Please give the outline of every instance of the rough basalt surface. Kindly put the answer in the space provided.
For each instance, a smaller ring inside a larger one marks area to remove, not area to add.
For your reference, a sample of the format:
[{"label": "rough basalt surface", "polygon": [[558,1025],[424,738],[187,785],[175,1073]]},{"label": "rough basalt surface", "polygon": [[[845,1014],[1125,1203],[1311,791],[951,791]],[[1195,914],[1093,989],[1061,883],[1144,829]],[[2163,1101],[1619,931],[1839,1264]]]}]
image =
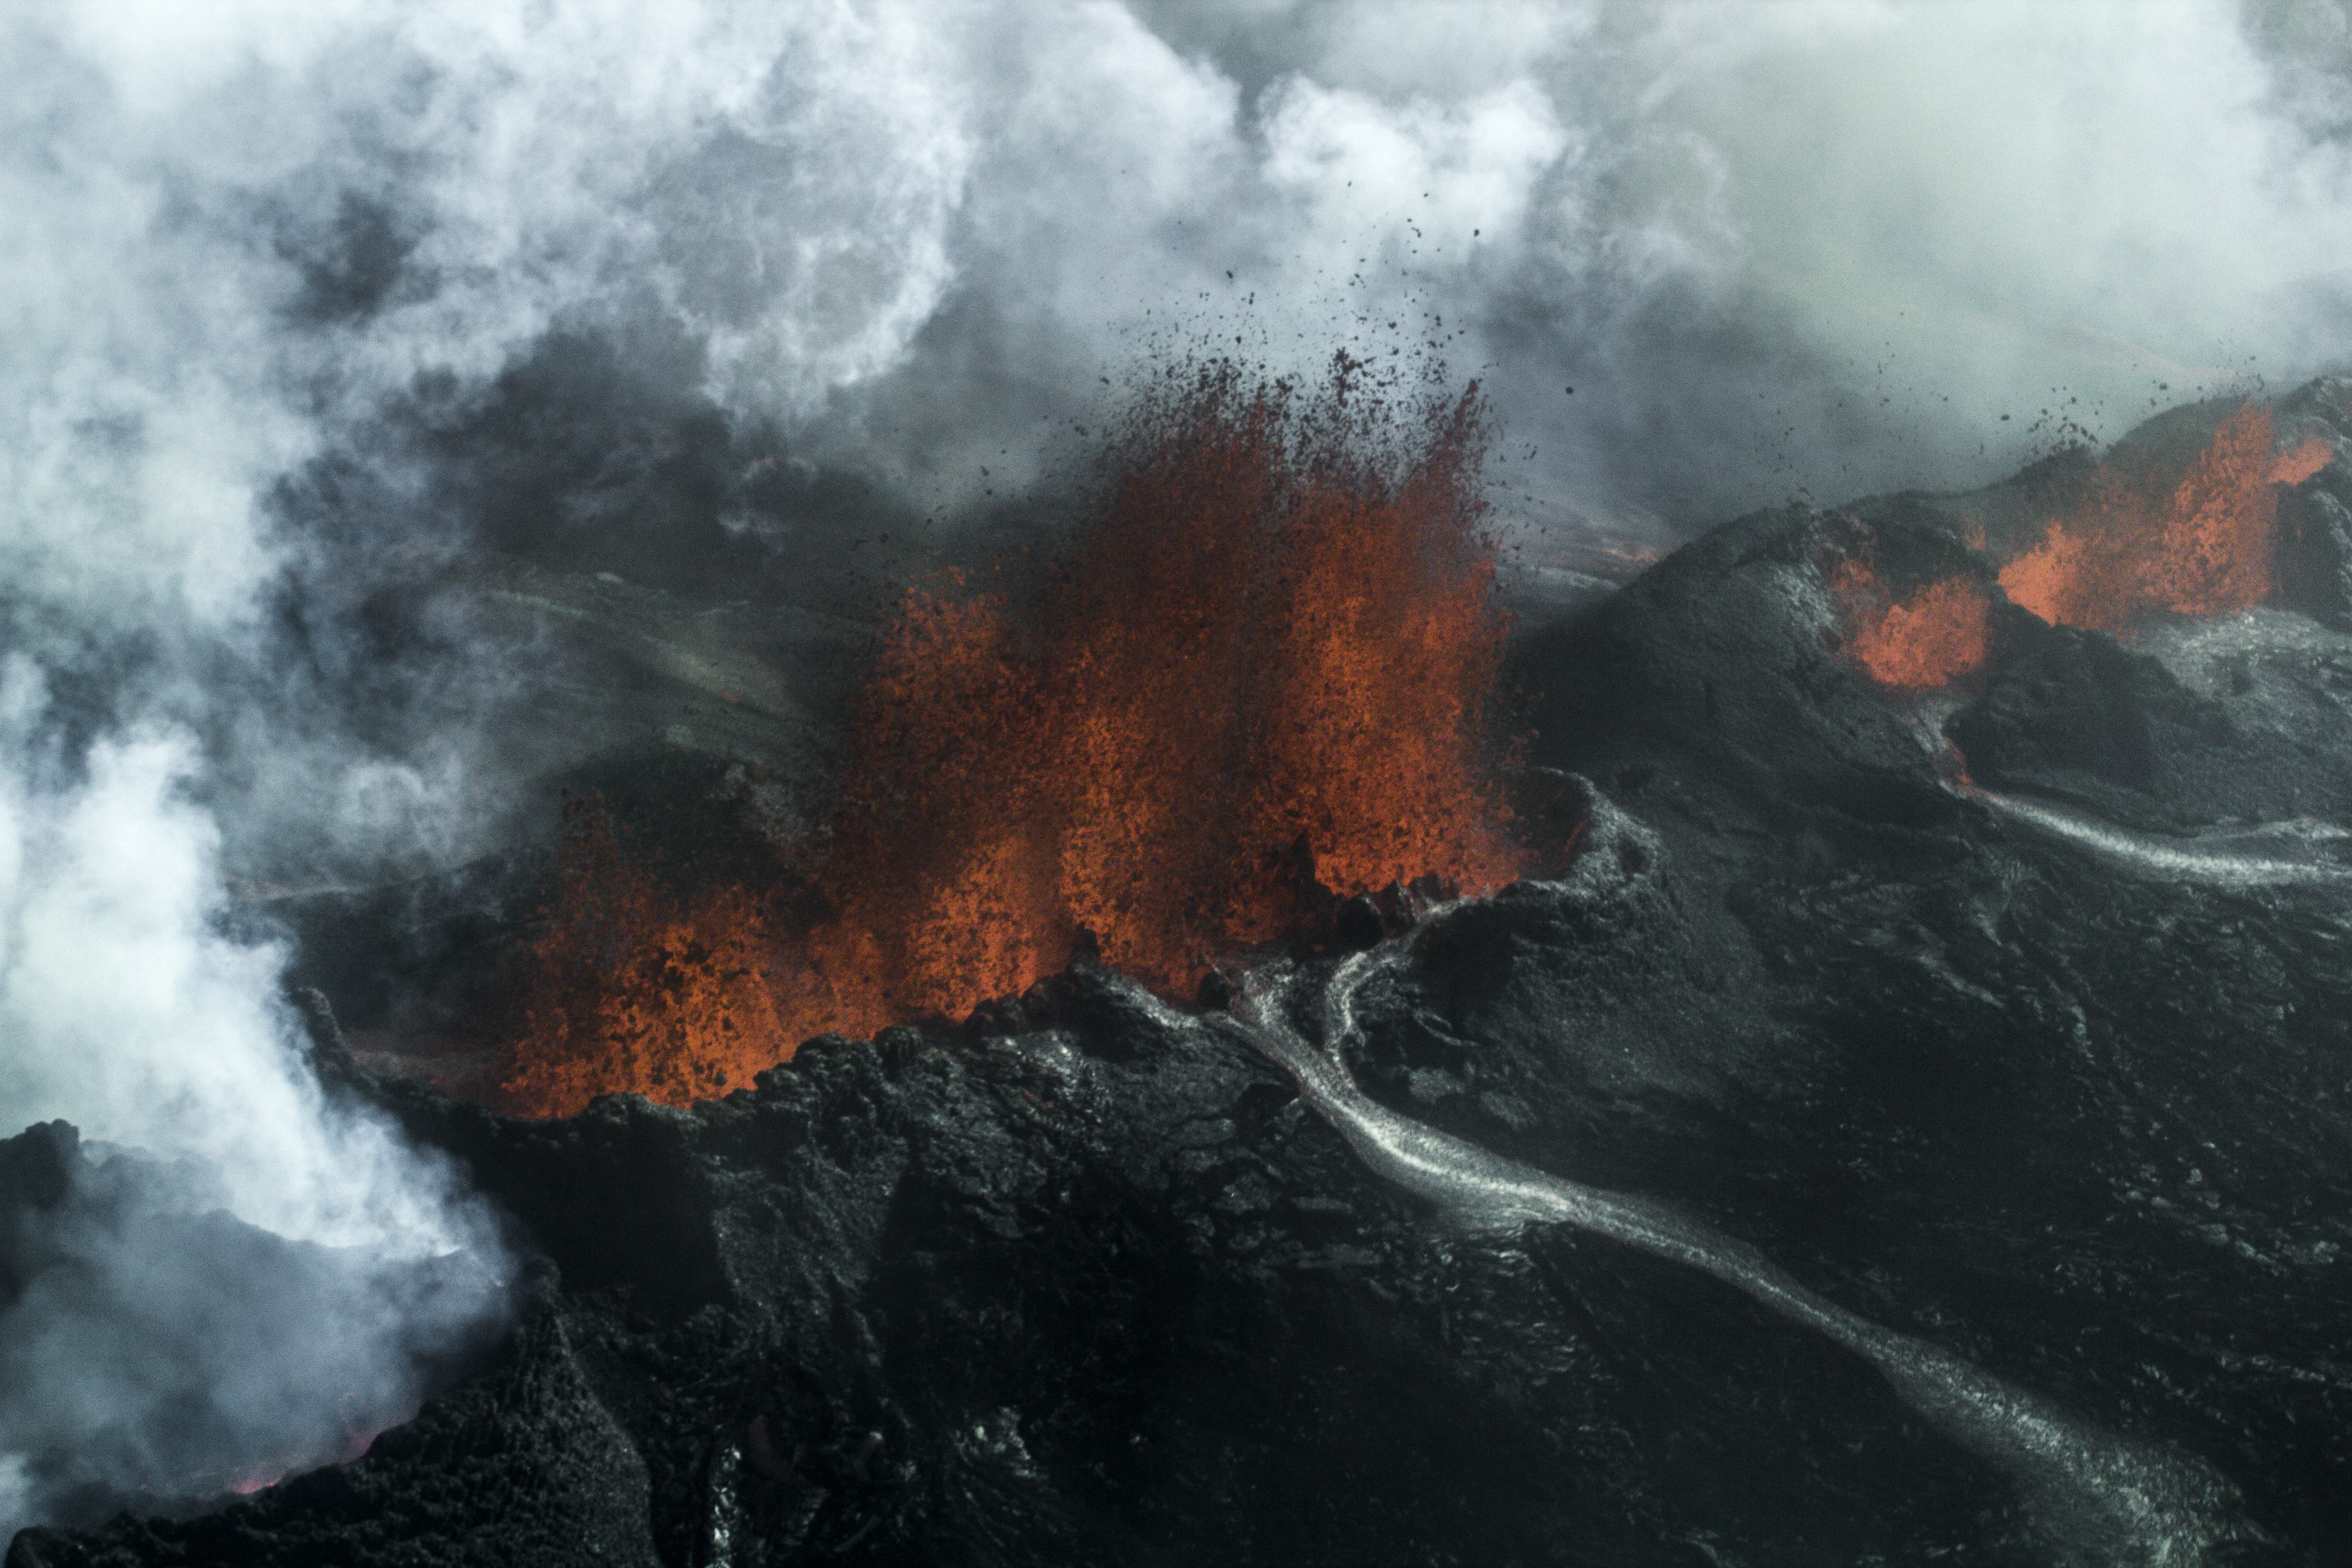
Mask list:
[{"label": "rough basalt surface", "polygon": [[[532,1258],[507,1344],[359,1458],[194,1518],[129,1512],[92,1530],[26,1531],[7,1568],[165,1563],[1185,1563],[1767,1564],[2181,1561],[2052,1537],[2021,1480],[1955,1445],[1847,1352],[1702,1274],[1562,1226],[1470,1233],[1379,1182],[1280,1071],[1236,1037],[1171,1025],[1105,971],[1083,965],[962,1028],[814,1041],[747,1092],[685,1112],[614,1098],[567,1121],[517,1121],[359,1067],[320,1020],[321,1074],[459,1159]],[[2352,910],[2336,838],[2306,830],[2294,876],[2198,835],[2293,816],[2352,823],[2352,640],[2291,608],[2142,639],[2010,625],[1993,671],[1937,710],[1888,698],[1845,667],[1819,560],[1853,518],[1794,510],[1744,519],[1686,548],[1596,608],[1523,639],[1517,669],[1558,795],[1626,816],[1566,872],[1456,912],[1364,997],[1349,1065],[1378,1101],[1476,1145],[1591,1185],[1654,1195],[1757,1249],[1838,1307],[1962,1357],[2097,1429],[2201,1460],[2227,1482],[2227,1524],[2205,1562],[2344,1563],[2352,1522]],[[1978,783],[2095,815],[2122,837],[2069,839],[1955,784],[1948,731]],[[1934,509],[1880,510],[1881,527],[1935,531]]]}]

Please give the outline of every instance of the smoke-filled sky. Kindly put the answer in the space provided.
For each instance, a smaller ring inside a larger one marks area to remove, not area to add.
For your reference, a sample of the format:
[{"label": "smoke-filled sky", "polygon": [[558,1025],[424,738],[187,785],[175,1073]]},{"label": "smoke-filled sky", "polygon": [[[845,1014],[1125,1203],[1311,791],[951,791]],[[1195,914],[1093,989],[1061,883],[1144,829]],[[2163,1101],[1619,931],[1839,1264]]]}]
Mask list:
[{"label": "smoke-filled sky", "polygon": [[1276,373],[1429,349],[1494,395],[1505,521],[1667,542],[1756,504],[1986,480],[2076,428],[2103,438],[2197,389],[2286,384],[2352,356],[2352,38],[2341,0],[2184,3],[1386,4],[1236,0],[682,4],[32,3],[0,19],[10,80],[0,151],[0,286],[11,351],[0,365],[0,556],[16,647],[39,663],[85,731],[163,718],[201,742],[204,795],[237,863],[300,881],[461,857],[495,716],[530,678],[448,625],[387,626],[387,587],[479,547],[689,588],[833,582],[855,537],[1013,504],[1158,357],[1223,347]]},{"label": "smoke-filled sky", "polygon": [[2344,0],[1444,4],[1420,0],[801,0],[795,4],[19,0],[0,14],[0,1106],[161,1152],[229,1164],[229,1206],[278,1234],[409,1254],[467,1245],[475,1225],[433,1169],[305,1090],[271,952],[236,945],[216,928],[229,870],[326,882],[462,859],[512,778],[493,739],[531,682],[528,655],[401,594],[487,549],[683,588],[819,593],[866,534],[1020,505],[1159,355],[1226,350],[1277,374],[1432,351],[1494,396],[1504,521],[1663,543],[1765,502],[1989,480],[2074,429],[2108,438],[2163,401],[2301,378],[2352,354],[2352,34]]}]

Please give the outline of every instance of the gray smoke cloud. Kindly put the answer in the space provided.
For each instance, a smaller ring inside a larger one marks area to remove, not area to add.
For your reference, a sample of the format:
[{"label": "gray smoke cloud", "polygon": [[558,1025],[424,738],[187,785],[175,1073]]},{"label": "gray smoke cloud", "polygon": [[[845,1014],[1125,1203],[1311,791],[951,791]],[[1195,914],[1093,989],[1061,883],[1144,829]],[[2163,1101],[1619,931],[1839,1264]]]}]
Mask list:
[{"label": "gray smoke cloud", "polygon": [[[1664,545],[1753,504],[1989,479],[2073,427],[2113,437],[2158,402],[2295,379],[2352,355],[2352,32],[2340,2],[1602,4],[814,0],[799,5],[26,1],[0,16],[0,287],[9,345],[0,379],[0,1104],[167,1162],[236,1224],[383,1269],[493,1251],[478,1215],[437,1163],[318,1091],[278,992],[286,952],[222,934],[228,880],[357,884],[459,862],[499,841],[527,793],[512,721],[533,702],[544,651],[430,590],[488,552],[710,595],[843,597],[853,542],[895,530],[905,566],[963,520],[1051,484],[1126,383],[1168,352],[1230,352],[1274,374],[1318,373],[1338,348],[1380,362],[1430,347],[1496,399],[1502,519],[1525,536]],[[80,1430],[142,1431],[158,1394],[121,1362],[128,1329],[80,1359],[13,1355],[8,1401],[80,1414],[42,1432],[0,1425],[0,1478]],[[314,1312],[323,1274],[227,1279],[188,1260],[187,1322]],[[415,1348],[403,1321],[367,1312],[329,1362],[394,1368]],[[307,1432],[338,1394],[288,1373],[252,1403]],[[25,1480],[0,1494],[0,1524],[45,1505]],[[128,1299],[96,1290],[51,1325]],[[131,1254],[78,1253],[103,1277]]]}]

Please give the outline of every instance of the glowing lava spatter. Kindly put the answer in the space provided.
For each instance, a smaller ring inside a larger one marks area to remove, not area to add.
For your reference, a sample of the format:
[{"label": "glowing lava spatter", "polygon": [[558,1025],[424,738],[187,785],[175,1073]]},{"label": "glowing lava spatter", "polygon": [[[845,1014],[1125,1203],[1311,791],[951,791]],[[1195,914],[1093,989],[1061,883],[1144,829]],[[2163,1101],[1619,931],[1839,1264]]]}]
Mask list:
[{"label": "glowing lava spatter", "polygon": [[1226,363],[1168,380],[1144,398],[1113,447],[1102,509],[1041,583],[992,594],[909,592],[857,705],[841,814],[809,874],[829,913],[799,930],[774,931],[740,889],[670,901],[593,839],[581,845],[539,959],[551,1000],[535,1009],[507,1090],[518,1108],[561,1114],[611,1089],[680,1102],[740,1086],[809,1035],[967,1012],[984,999],[1019,993],[1084,947],[1167,993],[1188,992],[1219,953],[1315,928],[1337,899],[1432,875],[1464,893],[1495,889],[1519,867],[1482,731],[1505,637],[1481,489],[1488,420],[1478,395],[1403,409],[1380,400],[1345,358],[1319,393],[1254,382]]},{"label": "glowing lava spatter", "polygon": [[1838,563],[1832,573],[1832,589],[1844,609],[1852,630],[1844,649],[1847,658],[1879,684],[1903,690],[1932,690],[1982,668],[1989,658],[1990,599],[1983,588],[1958,575],[1936,580],[1900,602],[1892,601],[1868,561],[1854,556]]},{"label": "glowing lava spatter", "polygon": [[721,886],[686,899],[667,889],[658,868],[634,856],[598,800],[568,804],[555,905],[531,953],[522,1034],[502,1096],[510,1109],[543,1114],[577,1110],[598,1093],[626,1089],[673,1104],[725,1093],[790,1046],[769,973],[772,944],[761,908],[741,887]]},{"label": "glowing lava spatter", "polygon": [[[2129,460],[2102,464],[2076,504],[2045,523],[2038,541],[1998,564],[2001,595],[2046,621],[2127,636],[2154,613],[2204,616],[2237,613],[2261,603],[2273,590],[2279,487],[2303,482],[2335,458],[2332,447],[2313,436],[2279,453],[2269,407],[2247,402],[2222,422],[2207,446],[2184,468]],[[1983,668],[1990,656],[1990,595],[1964,574],[1938,578],[1898,599],[1888,592],[1865,552],[1830,567],[1830,588],[1848,625],[1844,658],[1878,684],[1900,691],[1933,690]],[[1989,552],[1986,531],[1980,522],[1963,530],[1962,542],[1979,555]]]},{"label": "glowing lava spatter", "polygon": [[2269,408],[2248,402],[2223,422],[2209,445],[2177,479],[2103,464],[2087,494],[2070,512],[2050,522],[2042,543],[2003,565],[1999,580],[2011,601],[2051,622],[2123,634],[2154,610],[2200,616],[2236,613],[2259,604],[2272,588],[2277,484],[2301,482],[2334,456],[2326,442],[2308,437],[2287,454],[2274,455],[2273,418]]}]

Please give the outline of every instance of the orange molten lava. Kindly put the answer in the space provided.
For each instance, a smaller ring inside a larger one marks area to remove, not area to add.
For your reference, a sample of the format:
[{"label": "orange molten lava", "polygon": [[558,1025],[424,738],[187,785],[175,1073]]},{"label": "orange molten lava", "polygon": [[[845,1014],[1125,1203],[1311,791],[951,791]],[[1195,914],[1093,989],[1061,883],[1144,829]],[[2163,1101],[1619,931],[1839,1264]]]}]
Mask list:
[{"label": "orange molten lava", "polygon": [[1840,563],[1832,574],[1832,586],[1852,629],[1843,648],[1846,658],[1871,679],[1886,687],[1908,690],[1931,690],[1982,668],[1990,656],[1989,600],[1986,590],[1958,575],[1932,582],[1903,602],[1892,602],[1868,561],[1855,556]]},{"label": "orange molten lava", "polygon": [[2042,543],[2004,565],[1999,578],[2009,599],[2051,622],[2124,633],[2154,610],[2204,616],[2239,612],[2260,603],[2271,589],[2277,484],[2300,482],[2332,459],[2332,449],[2318,438],[2307,438],[2288,453],[2273,457],[2273,422],[2269,408],[2248,403],[2222,423],[2207,449],[2175,480],[2103,467],[2082,503],[2050,524]]},{"label": "orange molten lava", "polygon": [[669,890],[652,867],[633,857],[597,801],[567,804],[556,903],[549,927],[533,947],[523,1036],[503,1093],[510,1108],[542,1114],[569,1114],[603,1091],[630,1091],[677,1105],[725,1092],[789,1051],[790,1040],[765,972],[770,952],[760,906],[740,888],[723,886],[687,900]]},{"label": "orange molten lava", "polygon": [[519,1108],[563,1114],[604,1090],[631,1089],[677,1104],[740,1085],[810,1035],[968,1012],[981,1001],[1020,992],[1085,948],[1171,994],[1189,990],[1220,953],[1316,928],[1337,899],[1433,874],[1467,891],[1507,881],[1519,861],[1483,750],[1482,720],[1504,644],[1480,488],[1487,421],[1477,393],[1402,417],[1369,396],[1344,359],[1328,389],[1312,396],[1217,366],[1148,397],[1112,452],[1114,479],[1100,514],[1041,583],[970,597],[909,594],[856,710],[843,811],[810,875],[829,912],[808,928],[775,933],[740,889],[671,900],[594,834],[578,842],[538,968],[546,979],[508,1089]]},{"label": "orange molten lava", "polygon": [[2270,474],[2270,482],[2290,486],[2300,485],[2335,459],[2335,449],[2329,442],[2316,436],[2306,436],[2296,447],[2278,457]]}]

